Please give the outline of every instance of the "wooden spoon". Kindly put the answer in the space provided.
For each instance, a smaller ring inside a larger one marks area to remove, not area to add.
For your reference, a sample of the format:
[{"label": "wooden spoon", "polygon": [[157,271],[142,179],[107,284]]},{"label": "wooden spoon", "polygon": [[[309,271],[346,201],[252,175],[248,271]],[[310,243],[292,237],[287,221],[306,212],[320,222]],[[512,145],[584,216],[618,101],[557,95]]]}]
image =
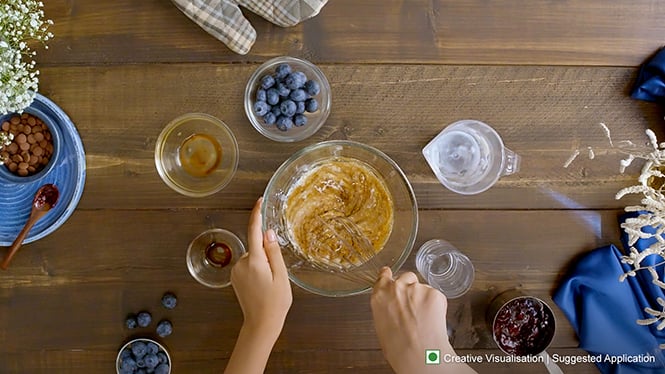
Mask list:
[{"label": "wooden spoon", "polygon": [[0,265],[1,269],[6,270],[11,260],[21,246],[26,236],[35,223],[45,215],[51,208],[55,207],[59,197],[59,192],[57,188],[54,184],[46,184],[39,188],[34,197],[32,207],[29,218],[13,243],[5,257]]}]

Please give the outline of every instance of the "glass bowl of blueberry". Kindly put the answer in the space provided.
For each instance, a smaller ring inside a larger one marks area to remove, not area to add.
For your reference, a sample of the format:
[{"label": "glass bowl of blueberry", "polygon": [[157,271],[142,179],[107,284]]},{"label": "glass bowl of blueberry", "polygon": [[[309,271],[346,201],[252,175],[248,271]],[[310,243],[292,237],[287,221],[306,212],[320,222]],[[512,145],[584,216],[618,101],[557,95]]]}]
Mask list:
[{"label": "glass bowl of blueberry", "polygon": [[116,361],[116,370],[117,374],[143,373],[167,374],[171,374],[171,359],[169,354],[165,347],[159,343],[151,339],[145,338],[137,338],[126,343],[119,351]]},{"label": "glass bowl of blueberry", "polygon": [[331,103],[331,90],[328,80],[318,67],[308,61],[288,56],[282,56],[271,59],[259,67],[251,76],[245,89],[244,104],[246,115],[256,130],[268,138],[280,142],[294,142],[303,140],[316,133],[325,122],[330,113]]}]

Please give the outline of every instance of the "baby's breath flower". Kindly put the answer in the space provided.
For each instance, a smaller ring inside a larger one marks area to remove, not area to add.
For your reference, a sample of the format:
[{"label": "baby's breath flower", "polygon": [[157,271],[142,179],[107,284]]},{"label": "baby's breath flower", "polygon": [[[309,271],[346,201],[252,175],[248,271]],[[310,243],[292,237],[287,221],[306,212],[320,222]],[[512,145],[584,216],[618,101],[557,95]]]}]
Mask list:
[{"label": "baby's breath flower", "polygon": [[50,20],[44,20],[43,3],[35,0],[3,0],[0,6],[0,115],[12,112],[21,112],[32,103],[38,88],[38,79],[39,71],[35,69],[36,64],[33,59],[36,54],[30,47],[31,42],[38,41],[44,44],[54,36],[47,28],[54,23]]}]

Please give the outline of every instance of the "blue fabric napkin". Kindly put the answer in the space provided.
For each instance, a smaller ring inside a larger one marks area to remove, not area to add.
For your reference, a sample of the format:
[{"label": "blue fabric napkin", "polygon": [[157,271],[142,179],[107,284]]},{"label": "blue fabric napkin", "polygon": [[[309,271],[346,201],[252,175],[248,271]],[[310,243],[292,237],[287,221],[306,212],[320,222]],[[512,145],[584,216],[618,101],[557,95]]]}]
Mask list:
[{"label": "blue fabric napkin", "polygon": [[[594,356],[602,355],[604,359],[596,364],[602,373],[621,374],[665,373],[665,355],[658,345],[665,342],[665,330],[658,331],[655,324],[643,326],[637,324],[635,320],[651,318],[644,310],[645,306],[658,310],[663,309],[656,301],[657,297],[665,298],[665,292],[653,283],[649,271],[639,271],[635,277],[629,277],[623,282],[618,281],[621,275],[632,269],[629,265],[621,263],[622,254],[613,244],[592,251],[580,259],[564,278],[552,298],[566,316],[576,332],[580,342],[580,347]],[[655,239],[641,239],[633,246],[639,251],[646,249],[653,243]],[[625,362],[615,365],[605,357],[618,359],[635,361],[640,358],[655,362]],[[649,256],[646,261],[650,264],[655,264],[662,260],[659,256]],[[627,235],[623,232],[622,239],[623,246],[627,249]],[[632,213],[621,216],[621,221],[637,215]],[[657,269],[663,281],[663,265]]]},{"label": "blue fabric napkin", "polygon": [[634,88],[632,92],[631,97],[635,99],[657,102],[665,105],[665,48],[661,48],[655,55],[655,56],[641,66]]}]

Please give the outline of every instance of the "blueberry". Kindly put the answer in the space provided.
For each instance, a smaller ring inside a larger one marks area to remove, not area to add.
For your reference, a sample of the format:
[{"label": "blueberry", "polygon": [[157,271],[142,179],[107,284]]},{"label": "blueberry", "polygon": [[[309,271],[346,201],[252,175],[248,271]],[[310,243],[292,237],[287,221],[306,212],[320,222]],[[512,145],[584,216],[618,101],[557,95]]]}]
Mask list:
[{"label": "blueberry", "polygon": [[292,93],[289,96],[290,99],[297,102],[302,102],[308,99],[308,96],[304,89],[297,89],[290,92]]},{"label": "blueberry", "polygon": [[275,79],[270,75],[266,75],[262,77],[260,82],[261,88],[266,89],[266,90],[272,87],[275,83]]},{"label": "blueberry", "polygon": [[277,117],[271,112],[269,112],[263,116],[264,123],[267,125],[271,125],[275,124],[276,120]]},{"label": "blueberry", "polygon": [[146,356],[145,356],[144,360],[146,368],[155,368],[159,363],[159,359],[156,354],[150,354]]},{"label": "blueberry", "polygon": [[302,72],[297,71],[290,74],[285,78],[285,82],[288,88],[293,89],[291,90],[297,89],[301,87],[306,83],[307,79],[306,75]]},{"label": "blueberry", "polygon": [[134,374],[136,373],[134,369],[126,369],[121,367],[118,373],[121,374]]},{"label": "blueberry", "polygon": [[276,87],[280,96],[283,97],[287,97],[290,95],[291,91],[289,88],[285,83],[278,83]]},{"label": "blueberry", "polygon": [[281,115],[281,110],[279,105],[272,106],[271,113],[275,115],[276,118]]},{"label": "blueberry", "polygon": [[292,117],[296,112],[297,107],[295,102],[291,100],[285,100],[280,104],[280,108],[281,112],[284,116]]},{"label": "blueberry", "polygon": [[254,105],[254,111],[258,116],[262,116],[269,112],[271,108],[269,106],[265,101],[256,101]]},{"label": "blueberry", "polygon": [[138,325],[138,323],[136,318],[134,315],[130,315],[126,318],[125,325],[128,329],[135,329]]},{"label": "blueberry", "polygon": [[168,358],[165,353],[161,352],[158,352],[157,355],[160,364],[161,363],[168,363]]},{"label": "blueberry", "polygon": [[283,79],[290,74],[292,70],[290,65],[286,63],[283,63],[279,65],[275,68],[276,76],[279,79]]},{"label": "blueberry", "polygon": [[139,327],[145,327],[149,326],[152,320],[151,314],[148,312],[143,311],[143,312],[138,313],[137,318],[137,320]]},{"label": "blueberry", "polygon": [[296,103],[296,114],[303,114],[305,111],[305,102],[303,101],[299,101],[297,102]]},{"label": "blueberry", "polygon": [[266,94],[266,90],[264,89],[258,89],[256,93],[256,100],[259,101],[266,101],[267,99]]},{"label": "blueberry", "polygon": [[136,365],[138,368],[142,368],[146,367],[146,365],[144,359],[145,358],[140,358],[136,360]]},{"label": "blueberry", "polygon": [[309,80],[304,84],[304,88],[307,93],[311,96],[315,96],[316,95],[320,92],[320,88],[319,84],[315,81],[311,80]]},{"label": "blueberry", "polygon": [[282,115],[277,118],[276,125],[279,130],[283,131],[287,131],[293,127],[293,122],[291,118],[292,117]]},{"label": "blueberry", "polygon": [[156,330],[157,333],[161,338],[171,335],[173,331],[171,322],[167,320],[163,320],[158,323]]},{"label": "blueberry", "polygon": [[156,343],[150,342],[147,345],[147,353],[150,354],[155,354],[155,355],[159,352],[159,348]]},{"label": "blueberry", "polygon": [[305,125],[307,122],[307,118],[306,116],[302,114],[299,114],[294,117],[294,124],[297,128],[298,127]]},{"label": "blueberry", "polygon": [[137,368],[137,364],[135,360],[130,357],[128,357],[121,360],[121,368],[124,370],[128,370],[132,372]]},{"label": "blueberry", "polygon": [[271,88],[266,91],[266,100],[269,105],[276,105],[279,101],[279,95],[278,90],[274,88]]},{"label": "blueberry", "polygon": [[318,107],[318,103],[316,99],[312,98],[311,98],[305,101],[305,107],[306,111],[311,113],[317,111]]},{"label": "blueberry", "polygon": [[121,352],[120,358],[121,356],[121,360],[128,357],[131,357],[132,353],[130,349],[126,348]]},{"label": "blueberry", "polygon": [[139,370],[134,373],[137,374],[148,374],[148,372],[147,371],[143,369],[139,369]]},{"label": "blueberry", "polygon": [[164,363],[163,363],[156,367],[154,373],[157,374],[165,374],[169,373],[169,365]]},{"label": "blueberry", "polygon": [[136,359],[143,357],[147,352],[147,347],[145,343],[141,341],[139,341],[132,344],[131,349],[133,355]]}]

